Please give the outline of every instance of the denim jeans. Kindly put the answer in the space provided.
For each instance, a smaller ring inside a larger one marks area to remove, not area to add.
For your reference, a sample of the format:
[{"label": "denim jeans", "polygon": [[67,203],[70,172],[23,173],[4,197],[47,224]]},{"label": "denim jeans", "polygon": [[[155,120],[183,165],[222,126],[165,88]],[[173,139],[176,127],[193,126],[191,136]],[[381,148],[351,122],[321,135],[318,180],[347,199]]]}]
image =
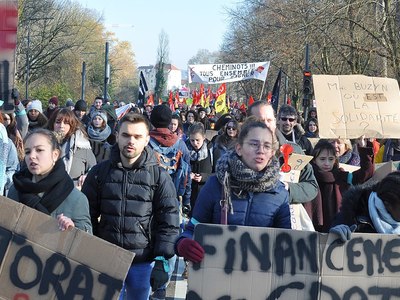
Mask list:
[{"label": "denim jeans", "polygon": [[127,276],[124,283],[119,300],[148,300],[150,295],[151,288],[150,283],[150,277],[154,264],[153,262],[147,262],[141,263],[133,264],[130,268]]}]

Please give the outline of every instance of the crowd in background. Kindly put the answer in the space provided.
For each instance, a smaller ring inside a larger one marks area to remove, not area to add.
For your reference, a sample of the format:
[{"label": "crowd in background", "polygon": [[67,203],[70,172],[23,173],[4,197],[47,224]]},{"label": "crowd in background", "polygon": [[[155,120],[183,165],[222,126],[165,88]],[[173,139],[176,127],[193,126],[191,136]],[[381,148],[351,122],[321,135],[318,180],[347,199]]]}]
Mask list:
[{"label": "crowd in background", "polygon": [[[400,174],[394,173],[382,182],[360,187],[373,176],[376,162],[400,161],[400,139],[367,139],[362,136],[357,139],[319,139],[318,117],[316,108],[311,108],[305,116],[289,105],[282,105],[276,113],[267,102],[257,101],[248,110],[233,108],[227,113],[222,115],[216,114],[214,107],[190,106],[183,105],[172,111],[167,103],[155,107],[148,105],[142,108],[131,105],[131,111],[144,116],[151,124],[150,136],[159,141],[166,136],[171,141],[179,140],[190,162],[191,192],[181,204],[181,211],[191,220],[176,245],[176,252],[190,261],[200,262],[205,251],[190,239],[196,222],[218,222],[219,210],[206,211],[215,205],[208,196],[214,193],[220,195],[226,186],[234,199],[232,211],[239,214],[247,212],[240,199],[249,200],[255,192],[254,204],[258,211],[263,211],[263,197],[280,203],[280,211],[273,211],[277,219],[265,221],[250,207],[252,222],[238,217],[230,219],[229,224],[290,228],[287,217],[289,204],[303,204],[316,231],[337,233],[347,239],[352,231],[391,233],[400,232],[400,194],[389,191],[392,183],[398,185]],[[113,148],[118,142],[117,134],[119,117],[115,110],[126,103],[110,102],[98,97],[91,103],[81,100],[74,102],[70,99],[61,108],[58,97],[54,96],[46,101],[15,99],[15,112],[0,113],[0,193],[53,216],[59,220],[60,226],[65,229],[70,223],[88,232],[92,232],[86,196],[80,190],[89,171],[97,164],[109,159]],[[279,167],[284,161],[278,147],[287,143],[294,146],[295,152],[312,156],[312,160],[302,172],[298,183],[279,183]],[[49,161],[46,172],[55,176],[45,179],[38,170],[38,165],[29,159],[33,152]],[[346,195],[354,195],[354,188],[363,195],[359,201]],[[355,172],[348,172],[343,164],[359,167]],[[59,202],[50,203],[55,194]],[[280,196],[270,196],[278,191]],[[67,189],[60,190],[60,183]],[[248,159],[255,153],[254,160]],[[44,206],[40,198],[45,198]],[[269,136],[263,141],[262,136]]]}]

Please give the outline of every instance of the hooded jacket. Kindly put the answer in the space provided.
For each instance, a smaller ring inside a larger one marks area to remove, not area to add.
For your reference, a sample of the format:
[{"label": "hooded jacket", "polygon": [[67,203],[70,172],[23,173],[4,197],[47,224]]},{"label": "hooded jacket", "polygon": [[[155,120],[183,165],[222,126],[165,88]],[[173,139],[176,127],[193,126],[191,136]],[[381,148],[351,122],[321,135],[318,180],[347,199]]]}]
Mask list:
[{"label": "hooded jacket", "polygon": [[342,201],[342,205],[339,213],[335,217],[332,223],[331,227],[341,224],[352,226],[353,224],[357,224],[356,232],[371,233],[376,233],[376,231],[369,215],[368,202],[369,197],[371,193],[376,190],[377,183],[367,183],[365,184],[351,187],[343,196]]}]

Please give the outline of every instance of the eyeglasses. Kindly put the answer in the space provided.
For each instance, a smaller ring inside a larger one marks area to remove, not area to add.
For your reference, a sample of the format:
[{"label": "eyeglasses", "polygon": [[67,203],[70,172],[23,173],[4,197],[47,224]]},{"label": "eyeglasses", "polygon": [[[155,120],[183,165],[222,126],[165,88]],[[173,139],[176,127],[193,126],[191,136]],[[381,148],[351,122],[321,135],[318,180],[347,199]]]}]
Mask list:
[{"label": "eyeglasses", "polygon": [[288,121],[293,122],[297,119],[293,118],[281,117],[280,119],[283,121],[287,121],[290,120]]},{"label": "eyeglasses", "polygon": [[228,125],[227,130],[238,130],[234,127],[229,126]]},{"label": "eyeglasses", "polygon": [[268,151],[272,149],[272,148],[271,144],[267,143],[262,144],[259,142],[251,141],[253,142],[248,142],[244,143],[251,147],[254,150],[259,150],[261,146],[265,151]]}]

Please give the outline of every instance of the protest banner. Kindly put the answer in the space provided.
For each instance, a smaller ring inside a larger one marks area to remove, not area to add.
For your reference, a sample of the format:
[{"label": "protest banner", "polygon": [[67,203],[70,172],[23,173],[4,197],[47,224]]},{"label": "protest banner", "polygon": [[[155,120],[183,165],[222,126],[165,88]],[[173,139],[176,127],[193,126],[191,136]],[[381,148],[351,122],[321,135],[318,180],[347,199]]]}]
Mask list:
[{"label": "protest banner", "polygon": [[118,299],[124,280],[133,260],[134,254],[94,236],[75,228],[64,231],[59,230],[57,220],[51,217],[10,199],[0,196],[0,299],[22,299],[26,300],[49,299]]},{"label": "protest banner", "polygon": [[393,299],[399,296],[398,279],[400,275],[400,240],[397,235],[365,234],[354,233],[351,240],[343,244],[339,242],[337,235],[312,232],[269,228],[200,224],[195,227],[195,238],[204,248],[205,256],[201,264],[193,264],[189,270],[187,300],[247,299],[251,300],[294,299],[302,300],[306,299],[325,300],[352,299]]},{"label": "protest banner", "polygon": [[18,1],[14,0],[0,0],[0,110],[7,112],[12,112],[14,109],[14,102],[11,96],[12,90],[14,86],[15,70],[15,59],[17,36],[18,12]]},{"label": "protest banner", "polygon": [[267,76],[270,63],[269,61],[265,62],[241,63],[213,64],[188,65],[189,82],[208,84],[219,84],[228,82],[232,82],[251,79],[256,79],[260,80],[265,81]]},{"label": "protest banner", "polygon": [[358,138],[362,136],[380,138],[400,138],[400,95],[398,83],[395,79],[375,77],[369,77],[361,75],[313,75],[313,84],[318,116],[323,116],[323,118],[319,118],[319,136],[322,138]]}]

